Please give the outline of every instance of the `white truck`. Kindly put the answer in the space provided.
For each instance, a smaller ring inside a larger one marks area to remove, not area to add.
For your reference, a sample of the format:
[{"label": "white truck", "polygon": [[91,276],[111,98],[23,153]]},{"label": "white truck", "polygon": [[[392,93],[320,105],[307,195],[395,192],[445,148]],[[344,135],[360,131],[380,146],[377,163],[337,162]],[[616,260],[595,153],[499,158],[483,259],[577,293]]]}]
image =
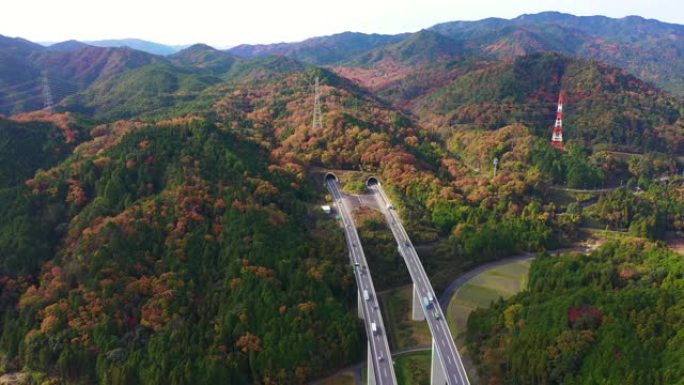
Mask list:
[{"label": "white truck", "polygon": [[369,293],[368,290],[363,290],[363,296],[364,300],[369,301],[370,299]]},{"label": "white truck", "polygon": [[375,334],[377,333],[377,326],[375,322],[372,322],[371,325],[371,329],[374,335]]}]

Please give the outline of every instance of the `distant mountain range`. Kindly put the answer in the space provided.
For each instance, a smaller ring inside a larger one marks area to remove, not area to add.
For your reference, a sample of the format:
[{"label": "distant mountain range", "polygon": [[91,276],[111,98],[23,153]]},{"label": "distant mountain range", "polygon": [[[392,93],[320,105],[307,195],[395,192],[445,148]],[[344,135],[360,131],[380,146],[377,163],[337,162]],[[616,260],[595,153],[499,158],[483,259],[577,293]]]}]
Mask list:
[{"label": "distant mountain range", "polygon": [[138,50],[157,55],[165,56],[170,55],[190,46],[191,45],[168,45],[140,39],[130,38],[125,39],[111,39],[87,41],[69,40],[61,42],[40,42],[39,44],[44,46],[51,50],[75,50],[87,45],[92,46],[114,48],[126,47]]},{"label": "distant mountain range", "polygon": [[467,47],[480,54],[505,59],[537,52],[555,52],[597,60],[624,68],[638,77],[651,82],[666,90],[680,94],[684,94],[684,26],[633,16],[617,19],[600,16],[581,17],[555,12],[547,12],[533,15],[523,15],[511,20],[493,18],[474,22],[453,22],[436,25],[430,29],[455,39],[463,41]]},{"label": "distant mountain range", "polygon": [[[512,19],[491,18],[478,21],[458,21],[439,24],[427,29],[450,39],[448,43],[443,40],[439,44],[435,36],[429,44],[437,44],[443,52],[458,50],[460,54],[495,59],[511,60],[518,56],[541,52],[555,52],[597,60],[624,68],[638,77],[651,82],[666,90],[679,94],[684,94],[684,26],[633,16],[617,19],[600,16],[581,17],[555,12],[546,12],[533,15],[525,15]],[[314,65],[326,65],[348,61],[365,52],[366,59],[385,55],[384,48],[410,38],[415,34],[385,35],[369,35],[344,33],[326,37],[309,39],[302,42],[235,47],[228,51],[242,57],[250,57],[274,54],[286,55]],[[426,59],[433,54],[429,48],[419,47],[422,51],[427,53]]]},{"label": "distant mountain range", "polygon": [[[442,50],[483,57],[508,60],[527,54],[541,52],[554,52],[598,60],[624,68],[633,74],[666,90],[684,95],[684,26],[633,16],[617,19],[600,16],[576,16],[555,12],[544,12],[537,14],[520,16],[513,19],[490,18],[477,21],[456,21],[439,24],[427,29],[450,39],[442,42]],[[241,59],[274,55],[285,56],[313,65],[335,65],[355,59],[358,64],[383,54],[383,47],[391,46],[411,37],[410,33],[390,35],[345,32],[328,36],[314,37],[300,42],[250,45],[244,44],[226,50]],[[136,39],[120,39],[84,42],[68,41],[52,45],[48,48],[55,51],[67,51],[82,48],[85,44],[101,47],[127,47],[153,54],[165,56],[173,54],[189,46],[172,46]],[[424,52],[430,51],[425,47],[419,47]],[[409,50],[401,55],[412,55]],[[354,59],[365,54],[365,58]]]},{"label": "distant mountain range", "polygon": [[[50,86],[52,100],[57,103],[69,96],[88,90],[87,94],[104,96],[104,81],[138,68],[146,74],[164,72],[165,76],[145,78],[134,72],[124,75],[140,79],[154,90],[169,92],[167,79],[186,79],[172,86],[172,90],[196,90],[230,78],[244,70],[258,78],[257,72],[251,72],[255,64],[291,68],[309,65],[325,66],[365,87],[402,108],[416,108],[422,102],[416,99],[448,85],[464,74],[502,61],[509,62],[526,55],[549,52],[599,61],[622,68],[629,73],[676,95],[684,95],[684,26],[635,17],[615,19],[600,16],[580,17],[559,13],[547,12],[534,15],[524,15],[510,20],[493,18],[476,21],[458,21],[440,24],[411,34],[385,35],[348,32],[305,40],[301,42],[260,45],[242,45],[223,51],[200,43],[183,49],[136,39],[108,40],[88,42],[66,41],[46,47],[23,39],[0,36],[0,113],[9,114],[42,108],[46,101],[45,79]],[[272,56],[289,58],[289,61],[273,60]],[[165,78],[153,87],[149,82]],[[136,91],[134,86],[121,95]]]},{"label": "distant mountain range", "polygon": [[304,62],[317,65],[328,64],[347,59],[352,56],[374,48],[398,42],[406,38],[409,34],[390,35],[368,34],[353,32],[343,32],[343,33],[327,36],[311,38],[298,43],[284,43],[261,45],[240,45],[227,50],[237,56],[245,58],[274,55],[281,55],[291,57]]},{"label": "distant mountain range", "polygon": [[[338,170],[348,189],[362,191],[367,175],[377,175],[389,188],[418,243],[431,245],[431,271],[443,284],[448,278],[439,266],[461,268],[525,251],[552,249],[575,240],[583,225],[630,230],[629,244],[638,246],[635,234],[658,237],[668,229],[684,231],[684,196],[675,176],[683,170],[675,161],[684,154],[684,102],[682,86],[682,27],[636,18],[586,18],[550,13],[517,18],[448,23],[414,33],[394,36],[347,33],[280,45],[244,46],[225,51],[201,43],[164,56],[126,47],[101,47],[72,40],[45,47],[20,38],[0,37],[0,114],[0,144],[0,365],[7,374],[22,371],[46,384],[307,384],[360,360],[367,347],[352,307],[357,294],[338,223],[315,208],[329,198],[321,184],[323,170]],[[586,378],[616,378],[611,383],[669,384],[681,378],[682,343],[677,338],[683,316],[661,310],[677,301],[683,268],[645,248],[615,252],[615,265],[601,267],[600,282],[607,316],[617,311],[628,316],[595,327],[579,317],[573,325],[566,320],[567,308],[595,298],[574,292],[551,308],[557,327],[536,351],[544,360],[533,377],[577,383]],[[396,247],[376,213],[358,210],[356,216],[383,289],[406,282],[406,273],[391,253]],[[556,151],[549,142],[560,90],[565,91],[565,152]],[[629,307],[611,308],[613,289],[605,281],[629,290],[628,295],[654,305],[634,318]],[[606,194],[592,207],[583,207],[592,194],[564,195],[555,187],[592,188],[624,181],[625,187]],[[513,326],[485,323],[507,337],[525,333],[526,317]],[[645,356],[654,376],[630,376]],[[495,366],[517,353],[503,354],[491,339]],[[623,365],[596,372],[608,356],[618,357]],[[660,282],[666,286],[643,300],[640,290]],[[311,127],[317,98],[323,119],[320,127]],[[642,266],[623,259],[626,254],[651,258]],[[654,182],[665,173],[671,178],[666,185]],[[642,326],[655,332],[640,340]],[[634,186],[644,186],[641,194],[630,193]]]},{"label": "distant mountain range", "polygon": [[187,45],[179,46],[172,46],[148,41],[139,39],[134,39],[113,39],[93,41],[87,41],[86,43],[94,46],[103,47],[127,47],[157,55],[170,55],[177,52],[182,49],[187,47]]},{"label": "distant mountain range", "polygon": [[48,84],[52,100],[56,103],[68,96],[84,90],[96,81],[105,79],[115,74],[156,62],[165,61],[164,57],[129,48],[113,48],[97,47],[74,41],[63,42],[50,47],[46,47],[22,39],[0,36],[0,113],[5,114],[42,108],[46,100],[46,84]]}]

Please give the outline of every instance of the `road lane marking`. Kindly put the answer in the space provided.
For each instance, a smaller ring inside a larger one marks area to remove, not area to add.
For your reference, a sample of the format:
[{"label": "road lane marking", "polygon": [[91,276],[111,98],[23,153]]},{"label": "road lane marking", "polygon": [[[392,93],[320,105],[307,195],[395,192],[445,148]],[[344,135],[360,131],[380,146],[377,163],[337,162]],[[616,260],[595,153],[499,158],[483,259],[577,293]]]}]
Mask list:
[{"label": "road lane marking", "polygon": [[[420,259],[414,250],[404,246],[405,243],[410,241],[405,229],[398,218],[397,213],[387,210],[383,210],[390,222],[390,227],[395,238],[401,242],[399,245],[404,258],[410,259],[407,263],[410,272],[418,289],[429,292],[426,288],[431,288],[430,282],[426,275]],[[452,354],[447,355],[447,361],[452,365],[452,360],[450,356],[454,356],[457,368],[463,364],[457,359],[458,351],[454,352],[454,348],[453,344],[449,344],[449,349],[445,348],[445,335],[450,337],[450,333],[446,327],[446,332],[441,329],[441,323],[434,319],[428,318],[430,327],[434,328],[436,336],[440,338],[440,346]],[[388,203],[389,200],[379,186],[372,186],[372,191],[376,193],[375,198],[380,203]],[[452,371],[452,377],[458,382],[458,376],[463,377],[461,370],[457,370],[455,375]],[[348,203],[345,198],[343,207],[345,214],[348,212],[346,204]],[[358,234],[355,230],[351,238],[357,240]],[[338,184],[331,184],[335,189],[339,193]],[[360,255],[363,256],[363,250],[359,248]],[[462,384],[465,385],[468,383],[462,380]],[[374,314],[380,312],[371,310]],[[378,314],[378,319],[382,317]],[[442,348],[438,350],[442,353]],[[376,334],[377,340],[380,340]],[[387,342],[385,339],[381,342]],[[388,374],[383,370],[386,376]]]}]

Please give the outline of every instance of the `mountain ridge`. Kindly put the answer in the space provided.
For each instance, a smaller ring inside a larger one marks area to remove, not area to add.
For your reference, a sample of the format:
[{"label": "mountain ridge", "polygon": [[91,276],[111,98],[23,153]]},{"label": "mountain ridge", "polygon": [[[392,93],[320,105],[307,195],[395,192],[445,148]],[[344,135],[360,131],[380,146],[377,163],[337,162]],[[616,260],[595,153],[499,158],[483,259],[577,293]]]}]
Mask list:
[{"label": "mountain ridge", "polygon": [[[86,47],[63,53],[12,41],[24,50],[0,52],[39,79],[49,68],[79,89],[50,109],[0,118],[0,222],[0,369],[10,372],[25,370],[44,383],[117,385],[306,384],[360,360],[365,353],[363,330],[355,319],[357,291],[338,220],[319,209],[330,198],[322,184],[322,170],[337,170],[345,189],[362,192],[370,174],[382,180],[415,243],[431,247],[422,257],[435,288],[471,266],[524,252],[549,250],[578,240],[584,220],[597,211],[598,223],[658,240],[668,229],[684,231],[684,190],[675,184],[655,182],[665,173],[674,182],[681,170],[673,159],[684,150],[684,101],[614,65],[548,51],[558,36],[584,36],[568,27],[504,26],[504,33],[471,40],[424,30],[367,50],[360,44],[349,60],[318,68],[305,60],[331,60],[328,50],[242,58],[201,43],[165,58],[129,48]],[[409,280],[383,221],[361,212],[359,230],[369,257],[368,271],[382,271],[379,284],[400,286]],[[555,186],[597,188],[624,182],[625,186],[588,209],[575,197],[559,200]],[[637,269],[618,257],[619,270],[603,270],[607,279],[629,287],[631,279],[662,280],[669,266],[656,263],[652,271]],[[559,90],[566,90],[566,152],[550,146],[549,140]],[[553,370],[560,381],[574,369],[559,366],[573,359],[570,355],[555,367],[535,365],[537,379]],[[620,158],[606,151],[625,148],[646,154]],[[635,340],[634,322],[625,316],[619,325]],[[323,124],[312,128],[312,113],[319,100]],[[524,333],[525,322],[506,322],[506,330]],[[564,308],[557,306],[555,319],[568,328]],[[683,317],[672,315],[672,331]],[[605,354],[586,363],[605,362]],[[632,194],[636,185],[650,191]],[[654,371],[668,365],[653,361]],[[500,364],[506,358],[486,354]],[[683,345],[673,345],[673,357]],[[568,349],[564,338],[557,347]]]},{"label": "mountain ridge", "polygon": [[[240,57],[249,57],[273,55],[281,55],[290,56],[301,61],[311,64],[327,64],[341,60],[351,55],[373,48],[402,40],[406,34],[391,35],[373,34],[346,31],[341,33],[318,37],[313,37],[299,42],[249,45],[245,44],[228,49],[228,51]],[[324,51],[319,54],[315,51]],[[345,51],[338,53],[334,51]]]},{"label": "mountain ridge", "polygon": [[184,65],[207,69],[216,74],[225,72],[231,68],[238,58],[228,52],[217,49],[208,45],[199,43],[192,45],[169,56],[168,57],[171,61],[180,65]]},{"label": "mountain ridge", "polygon": [[[468,47],[504,59],[511,59],[518,55],[531,53],[535,51],[510,49],[510,45],[520,44],[525,47],[525,40],[519,31],[533,30],[537,37],[553,45],[542,51],[557,51],[565,54],[600,60],[626,69],[641,78],[655,83],[662,88],[680,95],[684,93],[684,25],[666,23],[653,19],[647,19],[636,16],[613,18],[602,16],[576,16],[569,14],[554,12],[522,15],[512,19],[485,19],[478,21],[440,23],[429,29],[452,37],[468,39]],[[493,36],[498,39],[508,38],[508,44],[489,46],[492,42],[489,36]],[[668,61],[663,61],[661,57],[668,57]]]},{"label": "mountain ridge", "polygon": [[88,41],[84,41],[84,43],[101,47],[127,47],[153,54],[165,56],[178,52],[177,47],[136,38],[125,38],[123,39],[111,39]]}]

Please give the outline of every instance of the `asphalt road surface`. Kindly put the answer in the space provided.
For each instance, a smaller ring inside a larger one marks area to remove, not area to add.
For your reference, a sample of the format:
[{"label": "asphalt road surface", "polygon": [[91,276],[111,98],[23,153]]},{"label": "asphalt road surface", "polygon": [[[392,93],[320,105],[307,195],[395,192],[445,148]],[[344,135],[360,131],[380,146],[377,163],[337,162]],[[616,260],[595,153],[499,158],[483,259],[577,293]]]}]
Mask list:
[{"label": "asphalt road surface", "polygon": [[361,296],[360,300],[373,363],[374,367],[375,380],[376,385],[396,385],[397,383],[385,328],[379,306],[378,298],[375,291],[368,266],[355,225],[348,207],[347,199],[341,193],[338,182],[334,179],[328,178],[325,183],[335,200],[337,209],[342,221],[348,246],[356,280]]},{"label": "asphalt road surface", "polygon": [[[368,187],[376,196],[398,245],[398,250],[404,259],[413,282],[417,289],[421,299],[421,305],[425,313],[425,317],[434,339],[434,345],[437,349],[439,358],[445,371],[446,383],[450,385],[469,385],[469,381],[464,367],[448,326],[443,312],[419,258],[397,214],[379,183]],[[424,305],[425,298],[432,298],[428,308]]]}]

